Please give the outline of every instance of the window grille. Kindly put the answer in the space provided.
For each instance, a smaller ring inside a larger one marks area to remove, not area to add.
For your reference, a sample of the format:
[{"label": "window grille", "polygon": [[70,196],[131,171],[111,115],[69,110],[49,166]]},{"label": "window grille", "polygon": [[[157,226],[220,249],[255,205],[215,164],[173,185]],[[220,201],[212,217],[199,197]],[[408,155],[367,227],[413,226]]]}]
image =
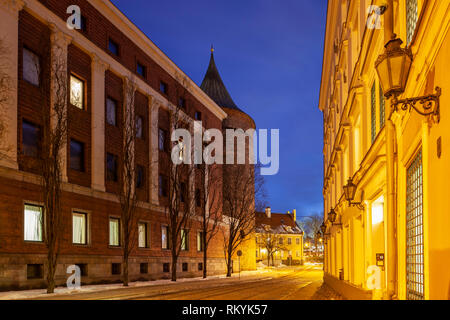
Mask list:
[{"label": "window grille", "polygon": [[415,31],[418,19],[418,1],[416,0],[406,0],[406,18],[407,40],[407,44],[408,46],[411,42],[413,38]]},{"label": "window grille", "polygon": [[424,300],[424,253],[423,230],[423,191],[422,168],[422,151],[420,150],[407,171],[406,224],[406,246],[407,300]]},{"label": "window grille", "polygon": [[375,140],[376,138],[376,95],[375,82],[372,87],[371,94],[371,140],[372,144]]}]

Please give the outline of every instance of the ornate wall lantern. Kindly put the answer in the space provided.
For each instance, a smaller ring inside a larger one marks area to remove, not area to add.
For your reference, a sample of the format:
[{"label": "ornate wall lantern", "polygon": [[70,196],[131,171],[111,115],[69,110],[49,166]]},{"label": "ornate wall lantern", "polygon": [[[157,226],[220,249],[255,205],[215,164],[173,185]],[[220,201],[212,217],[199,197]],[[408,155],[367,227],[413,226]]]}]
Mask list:
[{"label": "ornate wall lantern", "polygon": [[406,99],[398,100],[398,96],[404,93],[411,68],[413,60],[413,56],[410,48],[402,48],[401,45],[403,43],[401,39],[397,38],[388,42],[385,46],[385,52],[379,56],[375,63],[375,67],[385,96],[387,98],[393,97],[392,104],[393,109],[397,112],[399,107],[404,111],[413,109],[421,115],[431,117],[434,122],[439,123],[440,119],[440,104],[441,88],[436,87],[436,93],[430,95]]},{"label": "ornate wall lantern", "polygon": [[324,234],[325,236],[326,230],[327,229],[325,224],[324,221],[320,227],[320,229],[323,235]]},{"label": "ornate wall lantern", "polygon": [[363,210],[364,210],[364,204],[363,206],[362,201],[360,202],[353,202],[354,199],[356,194],[357,189],[357,185],[354,184],[352,179],[351,176],[348,180],[348,182],[344,187],[343,185],[344,193],[345,197],[349,204],[349,206],[356,206],[358,209]]}]

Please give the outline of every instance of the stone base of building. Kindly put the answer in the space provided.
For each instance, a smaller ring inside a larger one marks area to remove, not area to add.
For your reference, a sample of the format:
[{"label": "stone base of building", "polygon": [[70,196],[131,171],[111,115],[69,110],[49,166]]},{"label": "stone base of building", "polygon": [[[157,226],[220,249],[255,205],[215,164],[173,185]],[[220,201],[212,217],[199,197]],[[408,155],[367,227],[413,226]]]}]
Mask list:
[{"label": "stone base of building", "polygon": [[[46,288],[46,256],[34,254],[32,255],[0,254],[0,291],[23,290]],[[65,286],[68,278],[74,273],[67,273],[68,267],[75,264],[79,265],[82,273],[81,278],[81,284],[84,285],[118,283],[122,281],[123,264],[121,257],[101,256],[88,256],[66,255],[60,257],[56,273],[56,280],[57,286]],[[164,264],[171,264],[171,257],[132,257],[129,262],[129,274],[130,282],[139,281],[148,281],[171,278],[171,273],[164,269]],[[177,275],[180,278],[188,278],[201,277],[203,273],[198,264],[204,261],[199,258],[190,258],[180,257],[178,262]],[[227,271],[224,258],[210,258],[207,265],[208,275],[214,275],[223,274]],[[187,271],[183,271],[183,265],[187,263]],[[42,271],[39,275],[39,267]]]},{"label": "stone base of building", "polygon": [[340,280],[335,277],[325,273],[324,278],[324,282],[339,294],[343,297],[348,300],[372,300],[372,292],[355,286],[346,281]]}]

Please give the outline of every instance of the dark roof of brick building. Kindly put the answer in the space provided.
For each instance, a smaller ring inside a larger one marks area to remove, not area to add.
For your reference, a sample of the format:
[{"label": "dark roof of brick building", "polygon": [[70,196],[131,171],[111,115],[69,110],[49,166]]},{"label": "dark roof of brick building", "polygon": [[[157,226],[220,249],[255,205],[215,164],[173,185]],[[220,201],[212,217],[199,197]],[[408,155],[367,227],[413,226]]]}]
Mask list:
[{"label": "dark roof of brick building", "polygon": [[[266,213],[262,212],[256,212],[256,232],[261,233],[271,231],[277,234],[299,234],[304,233],[294,220],[292,214],[272,213],[270,218],[267,217]],[[269,225],[270,229],[268,231],[267,228]]]},{"label": "dark roof of brick building", "polygon": [[238,110],[242,112],[242,110],[238,108],[231,97],[222,80],[215,63],[214,57],[213,50],[211,50],[211,56],[209,66],[206,73],[202,83],[200,87],[207,95],[221,107],[226,108]]}]

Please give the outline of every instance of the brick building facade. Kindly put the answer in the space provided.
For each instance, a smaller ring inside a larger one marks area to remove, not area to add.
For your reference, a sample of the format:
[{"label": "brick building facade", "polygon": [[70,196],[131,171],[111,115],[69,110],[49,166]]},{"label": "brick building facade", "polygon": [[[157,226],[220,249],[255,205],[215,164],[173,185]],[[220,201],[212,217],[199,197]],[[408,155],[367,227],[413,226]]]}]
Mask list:
[{"label": "brick building facade", "polygon": [[[5,126],[0,147],[0,289],[41,287],[45,285],[46,248],[36,231],[30,236],[25,223],[25,216],[39,211],[42,200],[39,184],[39,172],[31,160],[34,151],[29,145],[35,131],[39,131],[42,108],[50,107],[52,76],[49,72],[52,55],[47,54],[58,47],[64,54],[68,80],[81,88],[82,97],[68,98],[68,141],[64,155],[62,204],[65,223],[56,277],[58,284],[65,283],[67,266],[77,264],[82,268],[82,283],[112,282],[121,280],[122,250],[119,231],[117,246],[112,231],[120,216],[120,206],[114,193],[119,186],[113,172],[121,166],[122,134],[121,122],[125,83],[132,77],[136,83],[135,110],[140,122],[139,136],[135,145],[135,162],[141,174],[138,194],[140,201],[140,222],[146,231],[145,246],[134,249],[130,261],[130,280],[145,280],[169,277],[170,250],[163,249],[164,228],[167,224],[164,209],[164,191],[161,182],[165,174],[165,164],[170,158],[168,148],[160,148],[160,132],[169,132],[169,111],[182,100],[185,114],[192,120],[201,113],[204,127],[222,129],[228,113],[193,82],[108,0],[1,0],[0,5],[0,36],[8,50],[7,59],[11,61],[7,70],[14,91],[0,116]],[[197,236],[199,226],[194,222],[189,233],[188,249],[181,252],[179,260],[179,273],[181,277],[201,276],[203,253],[198,250]],[[208,272],[212,274],[225,272],[222,238],[220,232],[209,246]],[[69,30],[65,24],[69,16],[66,11],[70,5],[79,5],[82,16],[82,30]],[[75,242],[74,223],[83,222],[86,231]],[[39,77],[35,79],[29,63],[31,58],[39,61]]]}]

